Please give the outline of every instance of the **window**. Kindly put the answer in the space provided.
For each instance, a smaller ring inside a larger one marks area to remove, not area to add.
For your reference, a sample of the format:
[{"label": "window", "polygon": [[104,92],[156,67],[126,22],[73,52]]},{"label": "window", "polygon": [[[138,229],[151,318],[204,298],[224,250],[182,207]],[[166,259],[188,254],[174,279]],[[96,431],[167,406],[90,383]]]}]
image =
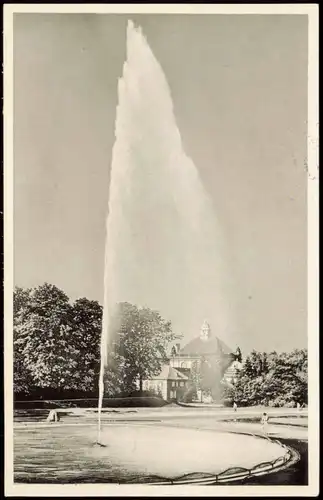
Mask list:
[{"label": "window", "polygon": [[181,364],[181,368],[182,368],[186,369],[187,367],[187,363],[186,362],[182,362]]},{"label": "window", "polygon": [[172,387],[176,387],[176,382],[174,381],[172,381],[172,385],[171,383]]},{"label": "window", "polygon": [[180,382],[180,387],[184,387],[185,386],[185,382],[183,381]]}]

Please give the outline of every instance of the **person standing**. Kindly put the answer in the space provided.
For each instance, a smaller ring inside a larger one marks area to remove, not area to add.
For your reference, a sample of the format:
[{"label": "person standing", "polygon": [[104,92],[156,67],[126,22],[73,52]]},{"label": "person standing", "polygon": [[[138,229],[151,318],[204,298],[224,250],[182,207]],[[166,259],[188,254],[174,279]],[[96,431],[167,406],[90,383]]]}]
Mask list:
[{"label": "person standing", "polygon": [[264,412],[261,419],[262,431],[267,434],[268,430],[268,420],[269,418],[266,412]]}]

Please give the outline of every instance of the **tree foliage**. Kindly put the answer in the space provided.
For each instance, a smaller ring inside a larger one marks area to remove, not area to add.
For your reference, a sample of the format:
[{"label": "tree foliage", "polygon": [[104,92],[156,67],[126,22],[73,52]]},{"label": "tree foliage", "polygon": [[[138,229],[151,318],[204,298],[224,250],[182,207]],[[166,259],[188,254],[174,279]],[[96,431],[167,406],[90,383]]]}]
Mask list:
[{"label": "tree foliage", "polygon": [[[100,364],[100,345],[102,318],[102,308],[98,302],[82,298],[71,303],[67,295],[56,286],[45,283],[44,285],[31,289],[16,288],[14,292],[14,392],[26,394],[36,392],[79,393],[97,393]],[[173,334],[170,322],[164,320],[159,313],[148,308],[140,308],[127,302],[118,305],[110,336],[112,341],[109,347],[109,361],[105,375],[106,394],[121,394],[134,391],[137,382],[158,374],[167,357],[168,344],[177,337]]]},{"label": "tree foliage", "polygon": [[68,296],[55,286],[46,283],[34,289],[24,290],[17,288],[14,293],[14,386],[15,392],[29,392],[36,388],[49,388],[61,391],[67,390],[84,391],[93,390],[99,364],[99,343],[102,311],[100,306],[97,302],[84,299],[77,300],[74,304],[70,304]]},{"label": "tree foliage", "polygon": [[32,388],[33,384],[32,376],[24,362],[24,338],[22,325],[24,324],[26,317],[26,311],[28,307],[30,298],[30,289],[25,290],[17,286],[14,292],[13,303],[13,373],[14,393],[28,393],[31,388]]},{"label": "tree foliage", "polygon": [[97,301],[82,298],[75,301],[72,307],[72,335],[73,343],[76,349],[76,355],[74,361],[74,368],[75,372],[74,381],[76,387],[80,387],[85,391],[96,391],[98,385],[98,381],[100,365],[100,345],[102,317],[102,308]]},{"label": "tree foliage", "polygon": [[[41,286],[30,289],[16,288],[14,292],[13,312],[14,384],[15,393],[29,394],[37,391],[46,394],[50,391],[87,393],[97,394],[100,359],[100,346],[102,315],[102,308],[98,302],[82,298],[72,303],[64,292],[55,286],[46,283]],[[105,395],[121,395],[132,392],[138,388],[142,389],[142,381],[156,376],[167,361],[169,344],[178,338],[172,331],[171,323],[162,318],[158,311],[124,302],[117,305],[116,312],[111,325],[110,340],[105,378]],[[223,399],[243,405],[262,405],[281,406],[307,403],[307,350],[296,349],[289,353],[268,353],[253,351],[246,358],[234,384],[224,385]],[[219,393],[219,383],[230,360],[204,358],[192,364],[191,377],[195,388],[218,399]],[[237,349],[235,359],[241,354]]]},{"label": "tree foliage", "polygon": [[113,323],[113,329],[112,333],[113,341],[113,347],[110,355],[105,387],[107,391],[115,390],[117,386],[111,383],[111,379],[118,382],[120,391],[130,391],[134,389],[139,380],[140,391],[142,389],[142,380],[150,378],[159,374],[163,365],[168,359],[168,349],[170,342],[178,338],[172,331],[171,323],[163,319],[158,311],[152,310],[147,307],[139,308],[135,305],[125,302],[121,302],[118,306]]},{"label": "tree foliage", "polygon": [[303,404],[307,404],[307,350],[301,350],[297,349],[289,353],[281,353],[273,352],[269,354],[253,351],[246,359],[240,372],[239,372],[236,384],[225,387],[223,397],[229,401],[235,401],[242,406],[257,405],[282,406],[294,406],[298,403]]}]

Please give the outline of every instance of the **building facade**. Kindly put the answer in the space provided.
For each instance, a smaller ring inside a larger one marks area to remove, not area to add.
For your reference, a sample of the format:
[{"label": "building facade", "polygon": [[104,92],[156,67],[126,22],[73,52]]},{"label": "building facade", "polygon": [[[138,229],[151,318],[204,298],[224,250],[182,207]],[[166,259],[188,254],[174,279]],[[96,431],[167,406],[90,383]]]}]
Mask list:
[{"label": "building facade", "polygon": [[242,362],[238,360],[236,360],[232,362],[232,363],[227,369],[224,374],[223,379],[226,383],[231,384],[235,384],[237,381],[237,379],[239,372],[242,368]]},{"label": "building facade", "polygon": [[[207,398],[213,397],[217,398],[221,392],[221,384],[224,382],[232,384],[236,381],[238,373],[241,368],[241,353],[239,347],[235,353],[222,341],[217,337],[212,335],[210,326],[205,320],[200,331],[200,335],[181,348],[180,344],[174,345],[171,350],[168,364],[163,366],[161,372],[158,376],[143,382],[143,389],[150,390],[160,395],[167,400],[180,399],[185,391],[187,392],[194,384],[194,380],[193,372],[204,369],[204,378],[208,380],[209,387],[212,387],[212,396],[204,394]],[[201,400],[203,391],[199,391]]]},{"label": "building facade", "polygon": [[221,366],[224,375],[226,369],[236,360],[236,354],[221,340],[217,337],[212,335],[211,328],[207,321],[204,321],[201,328],[200,335],[181,348],[180,344],[177,344],[172,348],[170,358],[170,365],[178,369],[190,371],[195,363],[199,362],[203,359]]},{"label": "building facade", "polygon": [[152,378],[148,380],[143,380],[143,390],[151,391],[157,395],[161,396],[165,400],[176,400],[180,399],[187,390],[189,383],[189,378],[185,375],[177,370],[173,367],[169,365],[164,365],[159,375]]}]

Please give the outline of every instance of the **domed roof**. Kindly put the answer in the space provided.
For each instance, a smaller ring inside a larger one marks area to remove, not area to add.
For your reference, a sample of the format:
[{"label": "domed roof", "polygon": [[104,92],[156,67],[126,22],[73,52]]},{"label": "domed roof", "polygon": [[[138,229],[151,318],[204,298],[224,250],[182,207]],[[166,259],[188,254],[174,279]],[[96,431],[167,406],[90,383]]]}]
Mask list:
[{"label": "domed roof", "polygon": [[180,350],[179,355],[186,355],[196,356],[211,355],[219,357],[230,355],[233,351],[221,340],[217,337],[211,335],[211,329],[209,323],[204,319],[200,332],[200,336],[195,338],[187,344]]},{"label": "domed roof", "polygon": [[199,355],[228,355],[232,353],[232,349],[231,349],[222,341],[217,337],[211,336],[206,339],[199,337],[195,338],[183,347],[180,351],[180,355],[192,355],[190,356]]}]

